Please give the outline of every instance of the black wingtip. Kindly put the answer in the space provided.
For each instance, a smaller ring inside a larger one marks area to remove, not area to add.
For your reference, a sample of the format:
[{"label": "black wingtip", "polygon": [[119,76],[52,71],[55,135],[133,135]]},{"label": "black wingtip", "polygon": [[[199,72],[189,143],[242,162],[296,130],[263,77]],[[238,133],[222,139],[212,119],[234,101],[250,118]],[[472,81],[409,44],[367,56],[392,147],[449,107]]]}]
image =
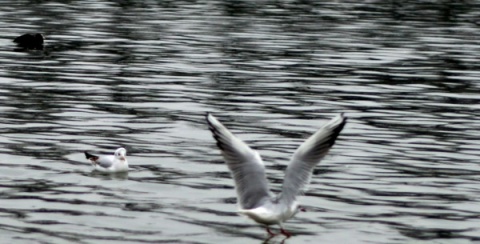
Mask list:
[{"label": "black wingtip", "polygon": [[85,153],[86,159],[89,159],[97,157],[96,156],[91,154],[86,151],[83,153]]},{"label": "black wingtip", "polygon": [[209,119],[210,112],[207,112],[205,116],[205,118],[209,127],[210,131],[212,127],[213,127]]},{"label": "black wingtip", "polygon": [[215,128],[211,121],[210,121],[209,117],[211,114],[212,113],[208,112],[206,114],[206,119],[209,129],[212,133],[214,133],[216,129]]},{"label": "black wingtip", "polygon": [[209,119],[209,115],[212,113],[208,112],[206,114],[206,120],[208,124],[208,127],[212,134],[212,137],[215,139],[217,147],[221,150],[222,150],[223,152],[224,148],[221,142],[218,129],[213,125]]},{"label": "black wingtip", "polygon": [[332,135],[330,139],[330,147],[332,147],[335,143],[337,138],[340,134],[346,124],[348,117],[345,117],[343,112],[340,114],[342,120],[334,129]]},{"label": "black wingtip", "polygon": [[207,121],[207,123],[208,121],[210,125],[209,117],[212,115],[213,116],[211,112],[207,112],[205,115],[205,117]]},{"label": "black wingtip", "polygon": [[343,130],[343,127],[346,123],[348,119],[349,118],[345,116],[344,113],[341,113],[340,115],[342,119],[341,126]]}]

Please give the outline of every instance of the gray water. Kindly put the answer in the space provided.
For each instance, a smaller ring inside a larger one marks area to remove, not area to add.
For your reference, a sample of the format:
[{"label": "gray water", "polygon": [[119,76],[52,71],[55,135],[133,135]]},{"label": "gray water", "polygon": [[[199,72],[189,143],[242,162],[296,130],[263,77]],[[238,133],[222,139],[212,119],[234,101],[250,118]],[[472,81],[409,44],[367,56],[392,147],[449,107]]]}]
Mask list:
[{"label": "gray water", "polygon": [[[238,214],[233,182],[205,122],[205,112],[211,112],[263,156],[272,190],[278,192],[289,157],[302,141],[338,113],[345,113],[349,121],[330,153],[315,170],[310,186],[300,201],[307,210],[286,223],[286,229],[294,234],[284,243],[467,243],[480,241],[480,123],[478,119],[480,108],[480,9],[478,1],[247,1],[3,1],[0,7],[0,243],[232,243],[281,243],[284,237],[268,238],[265,229]],[[111,153],[121,145],[127,148],[131,171],[125,175],[94,174],[82,151]],[[47,39],[43,50],[17,50],[12,40],[20,34],[42,32]]]}]

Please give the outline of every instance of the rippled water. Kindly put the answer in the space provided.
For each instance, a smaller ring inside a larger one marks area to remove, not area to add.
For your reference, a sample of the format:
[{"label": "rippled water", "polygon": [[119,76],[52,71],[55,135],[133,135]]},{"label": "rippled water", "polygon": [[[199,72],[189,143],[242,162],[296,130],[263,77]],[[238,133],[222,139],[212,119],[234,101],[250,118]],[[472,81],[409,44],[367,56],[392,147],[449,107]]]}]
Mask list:
[{"label": "rippled water", "polygon": [[[350,119],[330,154],[316,170],[308,191],[301,201],[308,211],[287,222],[286,228],[294,234],[286,243],[467,243],[480,240],[480,136],[479,107],[480,9],[477,1],[317,1],[178,1],[46,1],[4,1],[0,7],[0,111],[0,239],[6,243],[259,243],[267,238],[264,229],[237,214],[233,183],[204,121],[205,112],[211,111],[234,132],[263,154],[273,191],[279,190],[289,157],[301,142],[335,114],[344,112]],[[94,174],[82,151],[113,153],[118,146],[126,146],[132,170],[126,175]],[[12,39],[27,32],[42,32],[47,38],[44,50],[16,50]],[[268,242],[279,243],[283,238],[275,237]]]}]

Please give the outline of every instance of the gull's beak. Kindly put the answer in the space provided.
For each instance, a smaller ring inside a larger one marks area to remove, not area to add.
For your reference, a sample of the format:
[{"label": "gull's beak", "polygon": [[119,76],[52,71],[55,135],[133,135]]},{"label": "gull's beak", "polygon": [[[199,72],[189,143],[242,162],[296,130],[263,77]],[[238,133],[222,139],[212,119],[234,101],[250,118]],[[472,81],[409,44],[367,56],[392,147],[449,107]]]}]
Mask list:
[{"label": "gull's beak", "polygon": [[121,156],[120,159],[120,160],[124,160],[122,161],[126,160],[126,157],[125,156]]}]

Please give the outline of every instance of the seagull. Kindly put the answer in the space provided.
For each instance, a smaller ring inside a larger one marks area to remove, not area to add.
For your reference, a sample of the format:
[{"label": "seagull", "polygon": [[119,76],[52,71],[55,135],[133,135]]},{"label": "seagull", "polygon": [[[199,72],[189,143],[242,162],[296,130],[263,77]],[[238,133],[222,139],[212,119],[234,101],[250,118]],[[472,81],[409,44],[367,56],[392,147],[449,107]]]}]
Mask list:
[{"label": "seagull", "polygon": [[99,156],[91,154],[86,151],[84,152],[87,159],[89,159],[92,164],[94,169],[103,172],[108,172],[112,173],[117,172],[125,172],[129,170],[128,162],[126,156],[126,148],[118,148],[113,155],[105,155]]},{"label": "seagull", "polygon": [[259,153],[252,149],[241,140],[234,135],[211,114],[207,113],[206,120],[229,169],[235,182],[235,185],[239,207],[238,213],[246,216],[258,223],[265,226],[267,231],[271,236],[275,235],[269,228],[270,225],[279,225],[282,234],[288,238],[292,235],[284,229],[283,223],[305,209],[300,206],[296,199],[302,192],[303,188],[309,183],[314,168],[327,153],[334,144],[336,139],[346,123],[347,118],[342,114],[338,115],[307,139],[295,152],[286,170],[281,193],[275,196],[268,190],[268,184],[265,173],[265,168]]},{"label": "seagull", "polygon": [[21,47],[28,49],[42,49],[43,47],[44,40],[44,36],[40,33],[33,34],[29,33],[22,35],[14,39],[13,42],[17,43],[18,46]]}]

